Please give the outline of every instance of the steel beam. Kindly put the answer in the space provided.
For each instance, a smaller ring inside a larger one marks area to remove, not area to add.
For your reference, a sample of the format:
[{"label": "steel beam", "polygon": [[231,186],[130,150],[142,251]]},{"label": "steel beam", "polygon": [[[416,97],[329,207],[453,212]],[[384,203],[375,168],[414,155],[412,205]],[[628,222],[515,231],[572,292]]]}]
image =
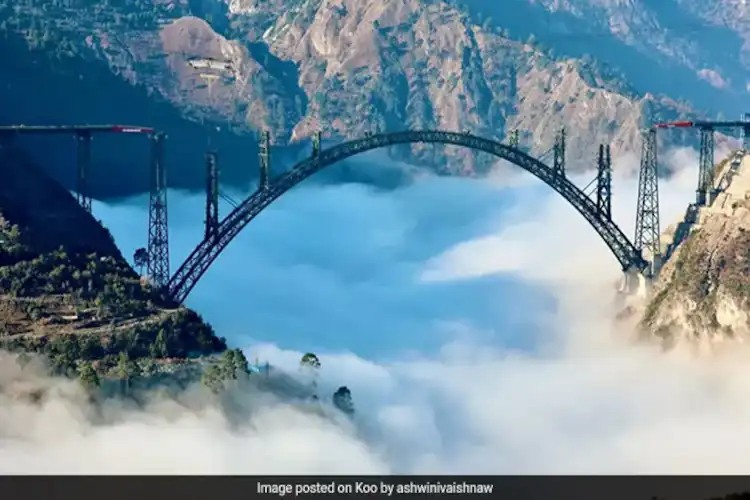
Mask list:
[{"label": "steel beam", "polygon": [[317,131],[313,136],[313,147],[312,156],[314,157],[318,157],[321,149],[321,132]]},{"label": "steel beam", "polygon": [[209,151],[206,155],[206,191],[205,214],[205,239],[207,240],[213,237],[217,234],[219,227],[219,177],[218,156],[215,151]]},{"label": "steel beam", "polygon": [[515,148],[519,148],[520,144],[520,137],[519,130],[514,128],[511,132],[509,140],[509,144],[510,146]]},{"label": "steel beam", "polygon": [[77,200],[83,209],[89,213],[92,213],[92,204],[88,188],[88,177],[90,169],[91,159],[91,133],[87,131],[79,132],[75,135],[77,146],[77,173],[76,184]]},{"label": "steel beam", "polygon": [[167,184],[166,165],[164,161],[166,135],[162,133],[151,134],[150,194],[149,207],[148,255],[147,270],[149,278],[159,289],[167,284],[170,277],[169,262],[168,225],[167,192]]},{"label": "steel beam", "polygon": [[566,148],[566,133],[564,128],[562,128],[557,135],[555,141],[553,150],[554,152],[553,169],[561,175],[565,175],[566,165],[565,166]]},{"label": "steel beam", "polygon": [[270,132],[266,131],[263,131],[261,137],[259,148],[260,171],[259,182],[259,190],[268,190],[270,179]]},{"label": "steel beam", "polygon": [[656,130],[652,128],[644,133],[642,144],[642,151],[639,178],[635,235],[634,244],[637,250],[641,252],[648,249],[653,259],[650,275],[654,276],[658,274],[661,258],[659,206],[657,143]]},{"label": "steel beam", "polygon": [[696,192],[696,204],[701,206],[711,202],[710,197],[713,186],[714,172],[714,129],[710,127],[704,127],[700,129],[700,144],[699,173],[698,186]]},{"label": "steel beam", "polygon": [[597,166],[597,208],[602,216],[611,219],[611,201],[612,197],[611,188],[612,179],[611,158],[611,151],[609,145],[605,146],[600,143]]}]

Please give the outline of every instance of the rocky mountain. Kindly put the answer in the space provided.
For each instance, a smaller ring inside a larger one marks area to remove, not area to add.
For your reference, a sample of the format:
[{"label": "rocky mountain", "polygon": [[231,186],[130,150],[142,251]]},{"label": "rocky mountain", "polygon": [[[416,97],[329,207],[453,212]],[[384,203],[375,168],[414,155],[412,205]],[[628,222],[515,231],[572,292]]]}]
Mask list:
[{"label": "rocky mountain", "polygon": [[[171,136],[173,163],[180,166],[170,177],[174,186],[202,187],[201,151],[210,142],[221,150],[223,171],[229,183],[247,183],[255,173],[255,132],[268,128],[279,151],[274,157],[278,169],[307,152],[310,135],[321,129],[327,141],[358,137],[370,132],[420,128],[464,130],[505,141],[516,128],[524,145],[537,155],[549,150],[560,127],[568,128],[568,160],[572,169],[590,168],[598,143],[612,143],[616,154],[639,149],[639,129],[649,122],[703,116],[682,100],[669,98],[655,82],[663,72],[650,72],[634,86],[616,67],[625,63],[639,65],[645,58],[593,56],[572,51],[565,41],[546,41],[544,47],[526,32],[543,39],[551,19],[578,19],[592,30],[639,2],[596,1],[537,2],[530,0],[499,2],[424,0],[242,0],[107,0],[0,0],[0,62],[11,69],[5,81],[0,118],[8,122],[132,121],[165,129]],[[391,149],[390,157],[441,173],[473,175],[488,171],[493,160],[460,149],[419,146]],[[145,188],[145,174],[140,181],[110,172],[124,172],[122,164],[143,160],[134,152],[100,160],[112,165],[107,176],[92,179],[99,195],[114,195]],[[67,146],[61,144],[37,149],[38,161],[47,164]],[[653,40],[660,30],[640,31],[636,39]],[[694,136],[673,134],[669,140],[679,142],[694,140]],[[57,171],[57,179],[69,184],[70,175]]]},{"label": "rocky mountain", "polygon": [[654,287],[643,314],[642,329],[644,333],[655,336],[668,344],[689,340],[703,346],[715,347],[719,343],[733,340],[742,342],[750,339],[750,243],[750,156],[739,151],[718,166],[714,185],[720,190],[712,204],[697,210],[693,207],[688,209],[685,219],[672,226],[663,234],[662,245],[668,258]]},{"label": "rocky mountain", "polygon": [[701,108],[731,116],[736,114],[738,106],[750,106],[747,72],[749,59],[750,13],[748,5],[743,0],[717,0],[708,2],[699,0],[513,0],[502,2],[488,2],[481,0],[456,0],[457,4],[467,5],[475,15],[502,19],[520,36],[534,35],[541,41],[570,56],[579,57],[587,54],[621,68],[628,80],[637,87],[691,101]]}]

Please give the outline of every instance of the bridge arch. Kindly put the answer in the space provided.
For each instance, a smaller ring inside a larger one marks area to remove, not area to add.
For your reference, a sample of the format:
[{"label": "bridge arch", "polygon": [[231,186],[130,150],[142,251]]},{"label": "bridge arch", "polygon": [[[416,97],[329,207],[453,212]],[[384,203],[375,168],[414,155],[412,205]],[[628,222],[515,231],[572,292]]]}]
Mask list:
[{"label": "bridge arch", "polygon": [[324,150],[298,164],[271,182],[267,188],[258,190],[247,198],[222,220],[216,233],[200,242],[167,283],[168,293],[177,304],[182,303],[199,280],[219,255],[246,225],[283,194],[312,175],[327,167],[345,159],[371,150],[400,144],[421,143],[437,143],[459,146],[485,152],[514,164],[531,173],[556,191],[574,207],[604,240],[624,270],[645,271],[649,265],[640,252],[611,219],[598,210],[595,202],[563,175],[536,159],[516,148],[491,140],[463,133],[434,130],[407,131],[379,134],[345,142]]}]

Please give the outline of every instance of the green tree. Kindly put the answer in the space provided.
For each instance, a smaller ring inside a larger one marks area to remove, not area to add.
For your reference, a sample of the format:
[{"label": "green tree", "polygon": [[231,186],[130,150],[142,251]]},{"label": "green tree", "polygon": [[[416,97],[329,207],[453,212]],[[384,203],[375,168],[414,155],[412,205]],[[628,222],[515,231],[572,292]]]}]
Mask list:
[{"label": "green tree", "polygon": [[144,268],[148,265],[149,258],[148,251],[144,248],[138,248],[134,253],[134,265],[138,270],[139,275],[143,275]]},{"label": "green tree", "polygon": [[139,364],[136,364],[137,369],[136,370],[139,376],[143,376],[148,377],[152,376],[157,373],[158,369],[157,365],[151,358],[145,358],[141,359]]},{"label": "green tree", "polygon": [[221,369],[225,379],[228,380],[236,380],[241,378],[241,377],[249,375],[249,364],[243,352],[239,349],[231,349],[224,352],[221,363]]},{"label": "green tree", "polygon": [[82,335],[79,340],[78,347],[81,358],[88,360],[98,359],[104,354],[100,338],[95,335]]},{"label": "green tree", "polygon": [[152,357],[159,358],[167,357],[169,353],[167,341],[167,335],[166,331],[162,327],[158,332],[154,341],[150,347],[150,353]]},{"label": "green tree", "polygon": [[314,369],[319,369],[321,366],[321,364],[318,357],[313,353],[308,352],[302,356],[300,363],[302,367],[308,367]]},{"label": "green tree", "polygon": [[333,402],[334,406],[344,413],[350,416],[354,414],[354,406],[353,401],[350,390],[346,386],[342,386],[337,389],[333,395]]},{"label": "green tree", "polygon": [[57,375],[68,376],[72,374],[74,377],[76,370],[76,368],[74,359],[67,355],[63,353],[58,353],[52,357],[51,362],[51,369],[52,373]]},{"label": "green tree", "polygon": [[202,375],[202,383],[215,393],[219,393],[224,387],[224,376],[220,365],[216,364],[207,368]]},{"label": "green tree", "polygon": [[79,369],[79,380],[86,389],[90,390],[94,390],[100,386],[100,380],[96,371],[92,363],[84,361],[80,364]]},{"label": "green tree", "polygon": [[126,351],[120,351],[117,366],[117,373],[120,383],[120,391],[122,395],[126,395],[128,393],[132,375],[132,365]]},{"label": "green tree", "polygon": [[301,357],[300,364],[300,368],[306,378],[310,380],[311,385],[313,392],[313,397],[317,400],[317,381],[321,364],[319,358],[314,353],[308,352]]},{"label": "green tree", "polygon": [[243,352],[239,349],[231,349],[224,352],[221,358],[216,364],[212,365],[205,370],[202,376],[202,383],[208,387],[214,392],[217,393],[226,388],[227,382],[246,378],[250,374],[248,362]]}]

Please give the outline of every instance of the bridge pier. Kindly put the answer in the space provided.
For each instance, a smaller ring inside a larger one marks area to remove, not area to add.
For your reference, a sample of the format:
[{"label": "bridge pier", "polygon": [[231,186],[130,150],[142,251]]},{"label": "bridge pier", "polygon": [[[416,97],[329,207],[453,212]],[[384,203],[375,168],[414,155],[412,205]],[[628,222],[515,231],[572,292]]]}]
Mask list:
[{"label": "bridge pier", "polygon": [[313,146],[312,157],[316,158],[320,155],[322,141],[321,140],[321,132],[319,131],[313,135]]},{"label": "bridge pier", "polygon": [[649,279],[641,273],[632,269],[624,272],[620,285],[617,292],[624,295],[634,296],[642,298],[647,297],[650,286]]},{"label": "bridge pier", "polygon": [[706,126],[700,128],[700,147],[698,187],[696,191],[696,205],[703,206],[711,203],[711,194],[713,186],[714,172],[714,128]]},{"label": "bridge pier", "polygon": [[599,149],[597,171],[597,198],[596,202],[599,213],[611,219],[611,204],[612,194],[611,189],[612,179],[611,156],[611,150],[609,145],[605,146],[600,144]]},{"label": "bridge pier", "polygon": [[644,253],[649,253],[652,260],[652,275],[657,275],[661,265],[661,254],[658,179],[658,166],[656,129],[652,128],[645,132],[643,139],[640,170],[634,245],[645,257]]},{"label": "bridge pier", "polygon": [[518,129],[513,129],[511,132],[509,139],[509,145],[514,148],[518,149],[520,145],[520,134]]},{"label": "bridge pier", "polygon": [[206,155],[206,192],[205,215],[205,239],[207,240],[213,237],[217,234],[219,225],[219,179],[218,156],[215,151],[209,151]]},{"label": "bridge pier", "polygon": [[259,190],[267,190],[269,186],[270,175],[269,177],[270,169],[270,131],[263,131],[259,145],[260,174],[259,179]]},{"label": "bridge pier", "polygon": [[162,133],[153,133],[151,137],[150,189],[149,210],[149,221],[147,273],[150,279],[159,289],[167,284],[170,277],[169,262],[167,194],[166,166],[164,162],[165,147],[164,142],[167,136]]},{"label": "bridge pier", "polygon": [[76,188],[77,201],[86,212],[92,213],[92,204],[87,185],[87,178],[89,173],[91,160],[91,143],[92,137],[90,132],[86,131],[82,131],[75,134],[77,147],[76,160],[77,167]]},{"label": "bridge pier", "polygon": [[553,149],[554,158],[553,159],[553,170],[564,177],[566,168],[565,160],[566,154],[566,135],[565,128],[561,128],[555,139],[555,143]]}]

